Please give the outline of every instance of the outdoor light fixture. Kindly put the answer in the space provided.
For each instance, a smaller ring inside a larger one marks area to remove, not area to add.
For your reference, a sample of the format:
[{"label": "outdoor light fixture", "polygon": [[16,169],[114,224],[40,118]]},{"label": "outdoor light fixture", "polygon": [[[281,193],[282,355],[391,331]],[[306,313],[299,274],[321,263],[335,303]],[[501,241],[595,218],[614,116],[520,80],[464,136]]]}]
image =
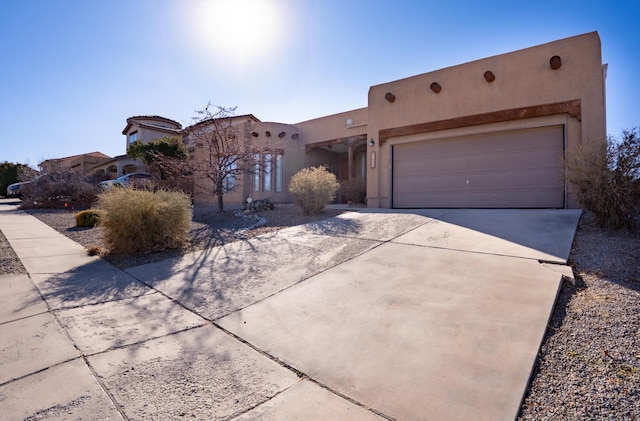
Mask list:
[{"label": "outdoor light fixture", "polygon": [[385,98],[388,102],[393,103],[396,99],[395,95],[393,93],[389,92],[385,94]]},{"label": "outdoor light fixture", "polygon": [[375,145],[375,142],[373,138],[371,138],[369,142],[369,146],[372,147]]},{"label": "outdoor light fixture", "polygon": [[440,84],[436,82],[433,82],[430,86],[430,88],[433,92],[438,93],[440,93],[442,88]]}]

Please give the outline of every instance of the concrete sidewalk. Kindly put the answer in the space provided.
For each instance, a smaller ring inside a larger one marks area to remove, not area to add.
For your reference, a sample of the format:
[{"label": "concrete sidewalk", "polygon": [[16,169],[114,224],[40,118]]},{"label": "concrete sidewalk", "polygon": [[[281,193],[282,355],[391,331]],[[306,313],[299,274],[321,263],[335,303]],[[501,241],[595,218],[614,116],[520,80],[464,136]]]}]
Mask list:
[{"label": "concrete sidewalk", "polygon": [[0,413],[9,419],[41,418],[66,419],[172,419],[191,416],[197,419],[513,419],[517,412],[564,273],[571,275],[566,263],[580,212],[572,211],[489,211],[439,210],[404,212],[368,209],[174,259],[121,271],[98,258],[87,256],[82,247],[11,205],[0,202],[0,227],[30,274],[0,276]]}]

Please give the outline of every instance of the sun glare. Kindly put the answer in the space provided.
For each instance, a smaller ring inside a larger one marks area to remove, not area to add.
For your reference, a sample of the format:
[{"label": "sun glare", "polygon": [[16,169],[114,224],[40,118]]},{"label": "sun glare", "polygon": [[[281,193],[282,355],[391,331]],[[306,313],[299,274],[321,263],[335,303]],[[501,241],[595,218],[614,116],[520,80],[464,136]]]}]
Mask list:
[{"label": "sun glare", "polygon": [[280,44],[283,40],[283,15],[284,11],[276,0],[203,0],[193,4],[191,19],[191,28],[200,48],[207,52],[219,65],[222,61],[226,67],[243,67],[250,63],[259,63],[277,52]]}]

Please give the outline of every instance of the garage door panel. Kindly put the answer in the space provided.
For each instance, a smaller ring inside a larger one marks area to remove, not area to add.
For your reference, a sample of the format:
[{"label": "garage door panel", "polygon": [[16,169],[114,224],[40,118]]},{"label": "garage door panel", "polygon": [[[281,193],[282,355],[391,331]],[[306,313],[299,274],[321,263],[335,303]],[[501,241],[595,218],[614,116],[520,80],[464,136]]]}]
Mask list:
[{"label": "garage door panel", "polygon": [[481,136],[393,145],[393,207],[464,207],[543,208],[564,207],[564,182],[562,176],[563,138],[563,125],[554,126]]}]

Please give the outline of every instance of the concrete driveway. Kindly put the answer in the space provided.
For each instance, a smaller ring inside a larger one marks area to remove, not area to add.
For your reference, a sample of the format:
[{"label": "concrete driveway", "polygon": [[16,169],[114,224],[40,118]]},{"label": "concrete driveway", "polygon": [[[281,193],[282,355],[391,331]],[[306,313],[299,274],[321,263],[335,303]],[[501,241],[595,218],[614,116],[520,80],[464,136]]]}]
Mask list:
[{"label": "concrete driveway", "polygon": [[[568,210],[437,210],[405,212],[368,209],[166,261],[120,271],[98,259],[81,256],[66,237],[56,235],[33,217],[17,212],[0,214],[0,226],[30,273],[27,280],[12,278],[0,284],[3,292],[11,285],[13,309],[1,313],[0,332],[9,341],[0,351],[0,411],[20,419],[30,415],[82,414],[88,419],[172,419],[189,416],[200,419],[378,419],[513,420],[516,416],[564,274],[572,275],[566,264],[580,212]],[[23,336],[30,331],[29,364],[21,364]],[[44,250],[36,245],[56,240],[62,247]],[[37,340],[41,336],[56,347],[53,352]],[[61,381],[68,374],[78,377],[72,386]],[[45,389],[50,391],[44,401],[37,399]]]}]

